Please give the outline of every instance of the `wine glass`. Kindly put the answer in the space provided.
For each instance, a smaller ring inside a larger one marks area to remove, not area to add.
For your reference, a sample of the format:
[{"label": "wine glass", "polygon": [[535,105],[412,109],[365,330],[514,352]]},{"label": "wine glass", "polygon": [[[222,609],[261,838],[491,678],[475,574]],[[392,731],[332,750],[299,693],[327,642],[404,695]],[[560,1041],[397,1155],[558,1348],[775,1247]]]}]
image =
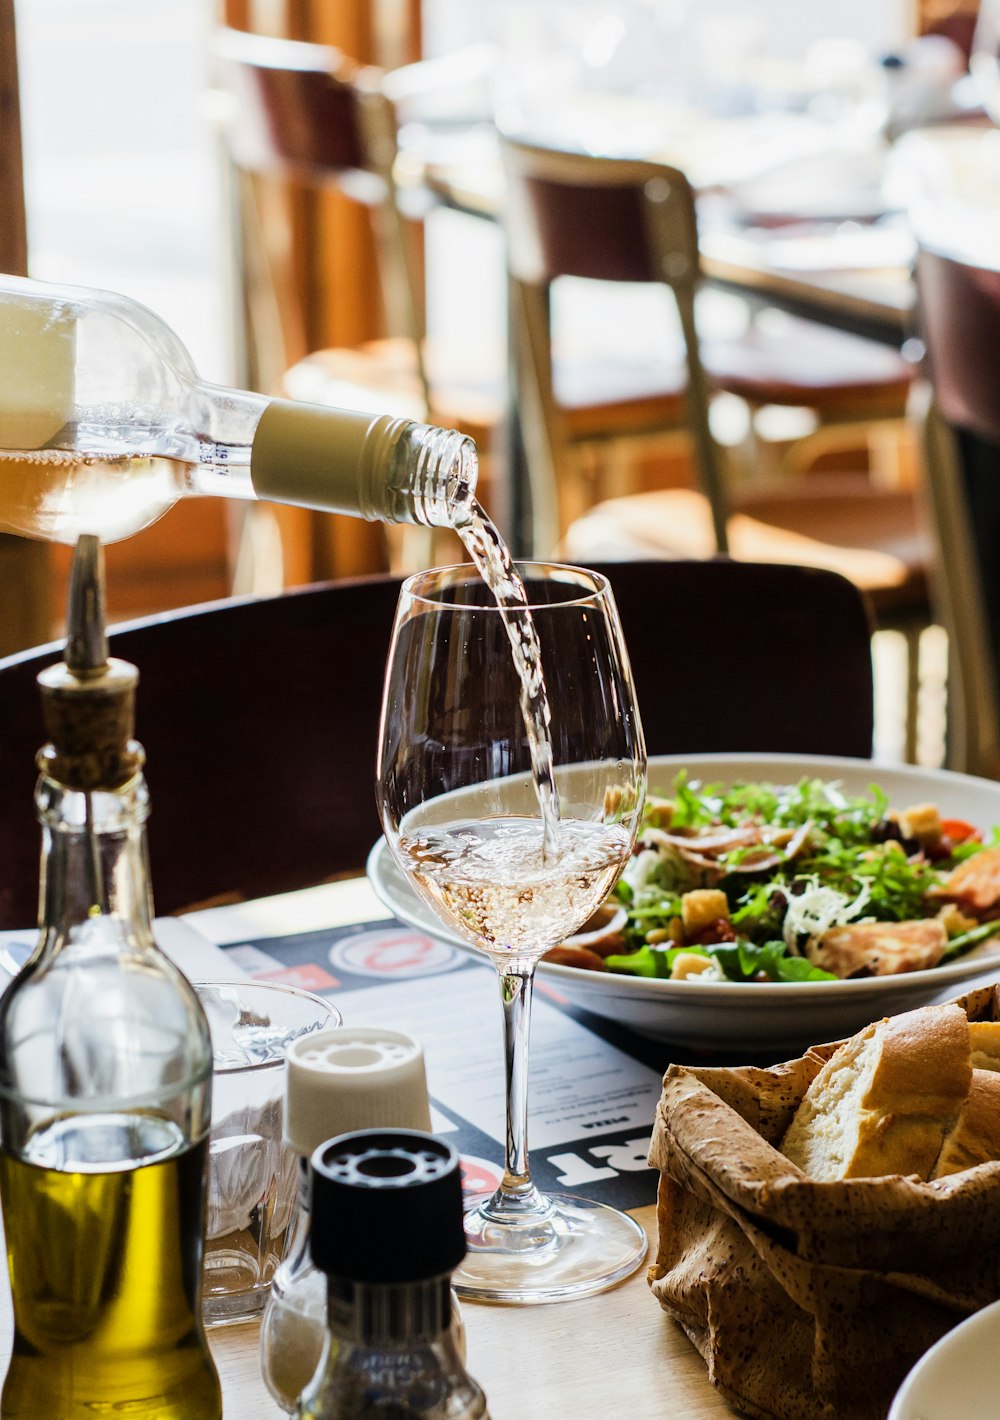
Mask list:
[{"label": "wine glass", "polygon": [[403,582],[388,662],[380,731],[378,774],[379,805],[388,845],[405,875],[443,923],[492,960],[498,975],[503,1018],[507,1111],[504,1177],[496,1193],[472,1200],[465,1219],[469,1252],[454,1281],[462,1296],[505,1302],[550,1301],[598,1292],[636,1269],[645,1256],[646,1239],[633,1219],[611,1207],[575,1197],[542,1195],[531,1179],[527,1141],[527,1054],[533,974],[540,956],[584,925],[611,889],[633,848],[645,791],[645,748],[618,613],[606,578],[583,569],[538,563],[520,566],[526,597],[500,606],[472,566],[425,571]]}]

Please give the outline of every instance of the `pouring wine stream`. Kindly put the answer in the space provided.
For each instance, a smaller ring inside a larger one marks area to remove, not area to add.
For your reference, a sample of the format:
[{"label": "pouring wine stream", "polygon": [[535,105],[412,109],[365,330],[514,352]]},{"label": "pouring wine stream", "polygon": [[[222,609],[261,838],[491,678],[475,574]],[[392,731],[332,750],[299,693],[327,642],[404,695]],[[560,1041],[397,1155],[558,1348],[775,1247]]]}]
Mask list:
[{"label": "pouring wine stream", "polygon": [[521,704],[532,764],[534,784],[540,807],[543,828],[542,861],[558,856],[559,796],[554,774],[553,755],[550,735],[551,713],[545,682],[539,641],[523,581],[515,567],[510,551],[497,528],[474,497],[468,505],[468,521],[455,524],[455,530],[497,604],[504,622],[521,688]]}]

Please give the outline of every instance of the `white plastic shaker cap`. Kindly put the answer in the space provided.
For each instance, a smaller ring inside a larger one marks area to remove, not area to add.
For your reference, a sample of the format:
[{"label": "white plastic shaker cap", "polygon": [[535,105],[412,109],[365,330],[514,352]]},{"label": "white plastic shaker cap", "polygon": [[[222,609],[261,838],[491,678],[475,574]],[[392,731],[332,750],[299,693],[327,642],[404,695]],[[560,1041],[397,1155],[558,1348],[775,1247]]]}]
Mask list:
[{"label": "white plastic shaker cap", "polygon": [[386,1127],[430,1131],[430,1112],[423,1050],[419,1041],[406,1033],[385,1028],[340,1026],[302,1036],[290,1045],[286,1054],[284,1133],[288,1146],[301,1156],[308,1157],[323,1141],[353,1130]]}]

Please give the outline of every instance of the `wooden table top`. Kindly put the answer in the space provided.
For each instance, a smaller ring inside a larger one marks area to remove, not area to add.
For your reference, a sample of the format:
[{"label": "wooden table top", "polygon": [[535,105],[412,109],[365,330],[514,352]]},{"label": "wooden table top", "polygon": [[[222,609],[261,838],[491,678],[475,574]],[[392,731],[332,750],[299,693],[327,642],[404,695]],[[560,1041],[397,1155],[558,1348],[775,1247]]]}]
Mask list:
[{"label": "wooden table top", "polygon": [[[704,1363],[681,1329],[663,1311],[649,1290],[645,1271],[656,1250],[656,1209],[651,1205],[632,1210],[650,1237],[647,1262],[632,1276],[608,1291],[578,1301],[522,1306],[495,1306],[467,1301],[462,1303],[468,1350],[468,1369],[486,1392],[491,1420],[604,1420],[610,1413],[627,1413],[631,1419],[723,1420],[736,1414],[710,1384]],[[330,885],[321,891],[273,898],[222,912],[195,913],[178,921],[192,925],[211,940],[224,941],[288,931],[291,920],[304,930],[328,923],[366,922],[390,915],[364,879]],[[258,1364],[258,1323],[210,1329],[209,1338],[223,1384],[225,1420],[276,1420],[283,1413],[265,1387]],[[170,946],[171,954],[187,969],[180,944]],[[236,923],[228,930],[214,931],[212,920]]]},{"label": "wooden table top", "polygon": [[[705,1364],[683,1333],[662,1311],[647,1287],[644,1267],[625,1282],[604,1293],[573,1302],[519,1307],[462,1303],[468,1348],[468,1368],[486,1392],[491,1420],[602,1420],[613,1414],[629,1415],[630,1419],[731,1420],[735,1413],[708,1382]],[[284,1414],[266,1390],[259,1370],[257,1354],[259,1328],[255,1323],[211,1330],[210,1341],[223,1383],[224,1420],[275,1420]],[[655,1246],[655,1207],[646,1207],[635,1212]]]}]

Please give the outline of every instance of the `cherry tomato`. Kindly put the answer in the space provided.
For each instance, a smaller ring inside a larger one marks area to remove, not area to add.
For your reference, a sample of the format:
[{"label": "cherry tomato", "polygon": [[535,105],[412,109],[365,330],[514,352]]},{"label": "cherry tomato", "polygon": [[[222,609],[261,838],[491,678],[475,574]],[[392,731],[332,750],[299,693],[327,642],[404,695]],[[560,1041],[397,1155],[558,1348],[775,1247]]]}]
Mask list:
[{"label": "cherry tomato", "polygon": [[966,821],[959,819],[946,819],[941,821],[941,833],[954,844],[969,841],[982,842],[982,831]]}]

